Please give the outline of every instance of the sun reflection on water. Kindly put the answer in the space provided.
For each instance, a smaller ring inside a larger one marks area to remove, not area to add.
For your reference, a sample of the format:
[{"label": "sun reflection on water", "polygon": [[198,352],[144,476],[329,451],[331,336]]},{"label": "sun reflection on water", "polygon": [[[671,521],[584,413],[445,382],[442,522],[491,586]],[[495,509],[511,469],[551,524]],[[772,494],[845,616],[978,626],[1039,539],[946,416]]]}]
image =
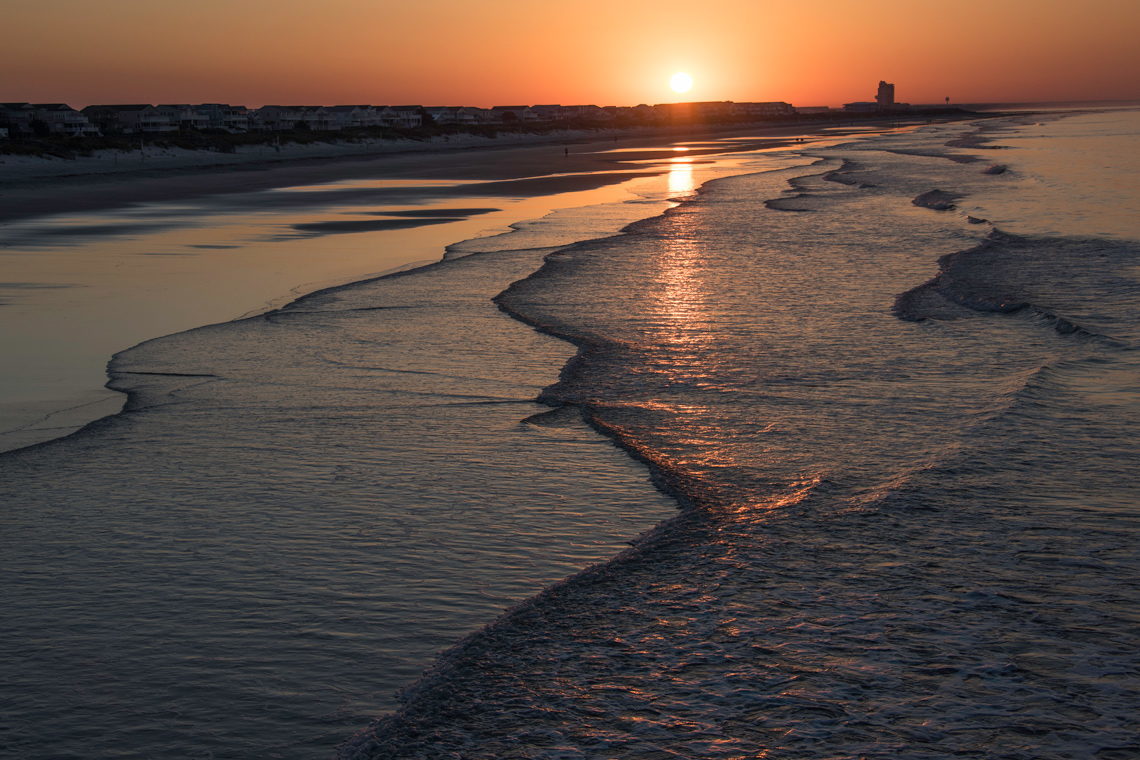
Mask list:
[{"label": "sun reflection on water", "polygon": [[686,195],[694,191],[695,185],[694,181],[692,159],[688,157],[677,157],[672,160],[668,177],[668,190],[672,196]]}]

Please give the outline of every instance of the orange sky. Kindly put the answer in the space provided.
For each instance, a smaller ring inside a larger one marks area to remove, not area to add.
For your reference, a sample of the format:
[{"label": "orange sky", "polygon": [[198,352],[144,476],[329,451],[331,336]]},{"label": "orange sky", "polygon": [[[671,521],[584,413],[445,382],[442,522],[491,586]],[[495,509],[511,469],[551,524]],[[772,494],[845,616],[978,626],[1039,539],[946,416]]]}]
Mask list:
[{"label": "orange sky", "polygon": [[[321,0],[4,0],[4,45],[0,47],[0,101],[66,102],[78,107],[92,103],[228,102],[253,106],[267,103],[477,105],[549,103],[615,105],[692,100],[786,100],[799,106],[872,99],[879,78],[896,83],[898,100],[916,103],[940,101],[947,95],[957,102],[1140,98],[1140,0],[716,0],[573,0]],[[694,75],[695,88],[683,98],[668,90],[668,77],[680,69]]]}]

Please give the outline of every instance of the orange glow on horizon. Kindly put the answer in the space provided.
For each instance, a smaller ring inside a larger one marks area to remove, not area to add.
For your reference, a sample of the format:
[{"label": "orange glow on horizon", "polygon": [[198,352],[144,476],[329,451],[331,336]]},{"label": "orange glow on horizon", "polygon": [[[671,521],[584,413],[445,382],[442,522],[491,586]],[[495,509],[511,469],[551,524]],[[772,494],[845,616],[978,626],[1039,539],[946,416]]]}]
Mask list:
[{"label": "orange glow on horizon", "polygon": [[694,100],[783,100],[798,105],[834,105],[872,98],[877,80],[895,81],[900,102],[1055,100],[1140,98],[1140,55],[1132,37],[1140,25],[1140,4],[1126,0],[1088,0],[1078,6],[1026,0],[957,0],[953,12],[911,0],[824,0],[808,5],[723,0],[705,15],[676,0],[551,2],[430,0],[405,5],[356,0],[328,0],[318,6],[306,0],[209,0],[176,4],[139,0],[7,1],[4,18],[9,41],[0,51],[4,101],[91,103],[229,102],[251,106],[269,103],[475,105],[560,103],[610,105],[671,102],[678,99],[662,72],[690,72],[697,83],[685,96]]}]

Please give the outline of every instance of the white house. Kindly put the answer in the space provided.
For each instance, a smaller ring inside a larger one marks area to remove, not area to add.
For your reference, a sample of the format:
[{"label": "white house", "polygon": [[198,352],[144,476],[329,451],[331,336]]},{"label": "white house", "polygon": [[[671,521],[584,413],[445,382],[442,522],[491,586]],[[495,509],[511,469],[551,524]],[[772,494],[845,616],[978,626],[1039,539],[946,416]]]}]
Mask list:
[{"label": "white house", "polygon": [[451,124],[470,125],[485,123],[489,120],[490,115],[487,109],[472,107],[429,107],[424,110],[431,116],[435,124],[444,125]]},{"label": "white house", "polygon": [[206,114],[199,111],[197,107],[186,104],[160,104],[155,107],[156,111],[169,119],[171,123],[182,129],[188,129],[201,130],[209,127],[209,118]]},{"label": "white house", "polygon": [[425,112],[431,117],[433,124],[442,125],[458,124],[458,107],[451,107],[437,106],[435,107],[426,107]]},{"label": "white house", "polygon": [[301,106],[300,109],[302,113],[302,121],[310,130],[319,131],[327,131],[332,129],[332,118],[327,108],[322,106]]},{"label": "white house", "polygon": [[337,131],[345,129],[357,128],[363,126],[365,106],[347,105],[326,107],[327,118],[330,130]]},{"label": "white house", "polygon": [[195,106],[196,110],[207,118],[207,128],[224,130],[233,133],[249,131],[250,123],[249,110],[243,106],[234,106],[227,104],[208,103]]},{"label": "white house", "polygon": [[368,105],[341,105],[324,108],[329,130],[383,126],[381,112],[376,106]]},{"label": "white house", "polygon": [[88,120],[88,118],[68,105],[59,103],[50,104],[30,104],[35,118],[47,124],[51,134],[64,135],[73,137],[86,136],[95,136],[100,134],[99,129]]},{"label": "white house", "polygon": [[385,126],[406,129],[413,129],[422,126],[423,122],[422,113],[422,106],[416,105],[405,105],[403,106],[388,106],[382,116]]}]

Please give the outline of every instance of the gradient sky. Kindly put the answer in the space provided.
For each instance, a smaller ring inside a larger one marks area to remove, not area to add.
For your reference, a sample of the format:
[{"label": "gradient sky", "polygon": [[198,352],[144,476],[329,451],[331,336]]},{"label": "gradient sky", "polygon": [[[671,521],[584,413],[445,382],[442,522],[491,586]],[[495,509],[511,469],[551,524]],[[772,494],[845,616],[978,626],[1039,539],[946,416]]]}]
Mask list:
[{"label": "gradient sky", "polygon": [[[228,102],[253,106],[270,103],[476,105],[558,103],[627,105],[685,100],[783,100],[803,106],[872,99],[879,78],[896,83],[898,100],[916,103],[941,101],[946,95],[959,102],[1140,98],[1140,0],[706,0],[699,2],[620,0],[163,0],[1,0],[5,44],[0,47],[0,101],[66,102],[78,107],[92,103]],[[692,73],[696,86],[683,99],[668,88],[668,79],[676,70]]]}]

